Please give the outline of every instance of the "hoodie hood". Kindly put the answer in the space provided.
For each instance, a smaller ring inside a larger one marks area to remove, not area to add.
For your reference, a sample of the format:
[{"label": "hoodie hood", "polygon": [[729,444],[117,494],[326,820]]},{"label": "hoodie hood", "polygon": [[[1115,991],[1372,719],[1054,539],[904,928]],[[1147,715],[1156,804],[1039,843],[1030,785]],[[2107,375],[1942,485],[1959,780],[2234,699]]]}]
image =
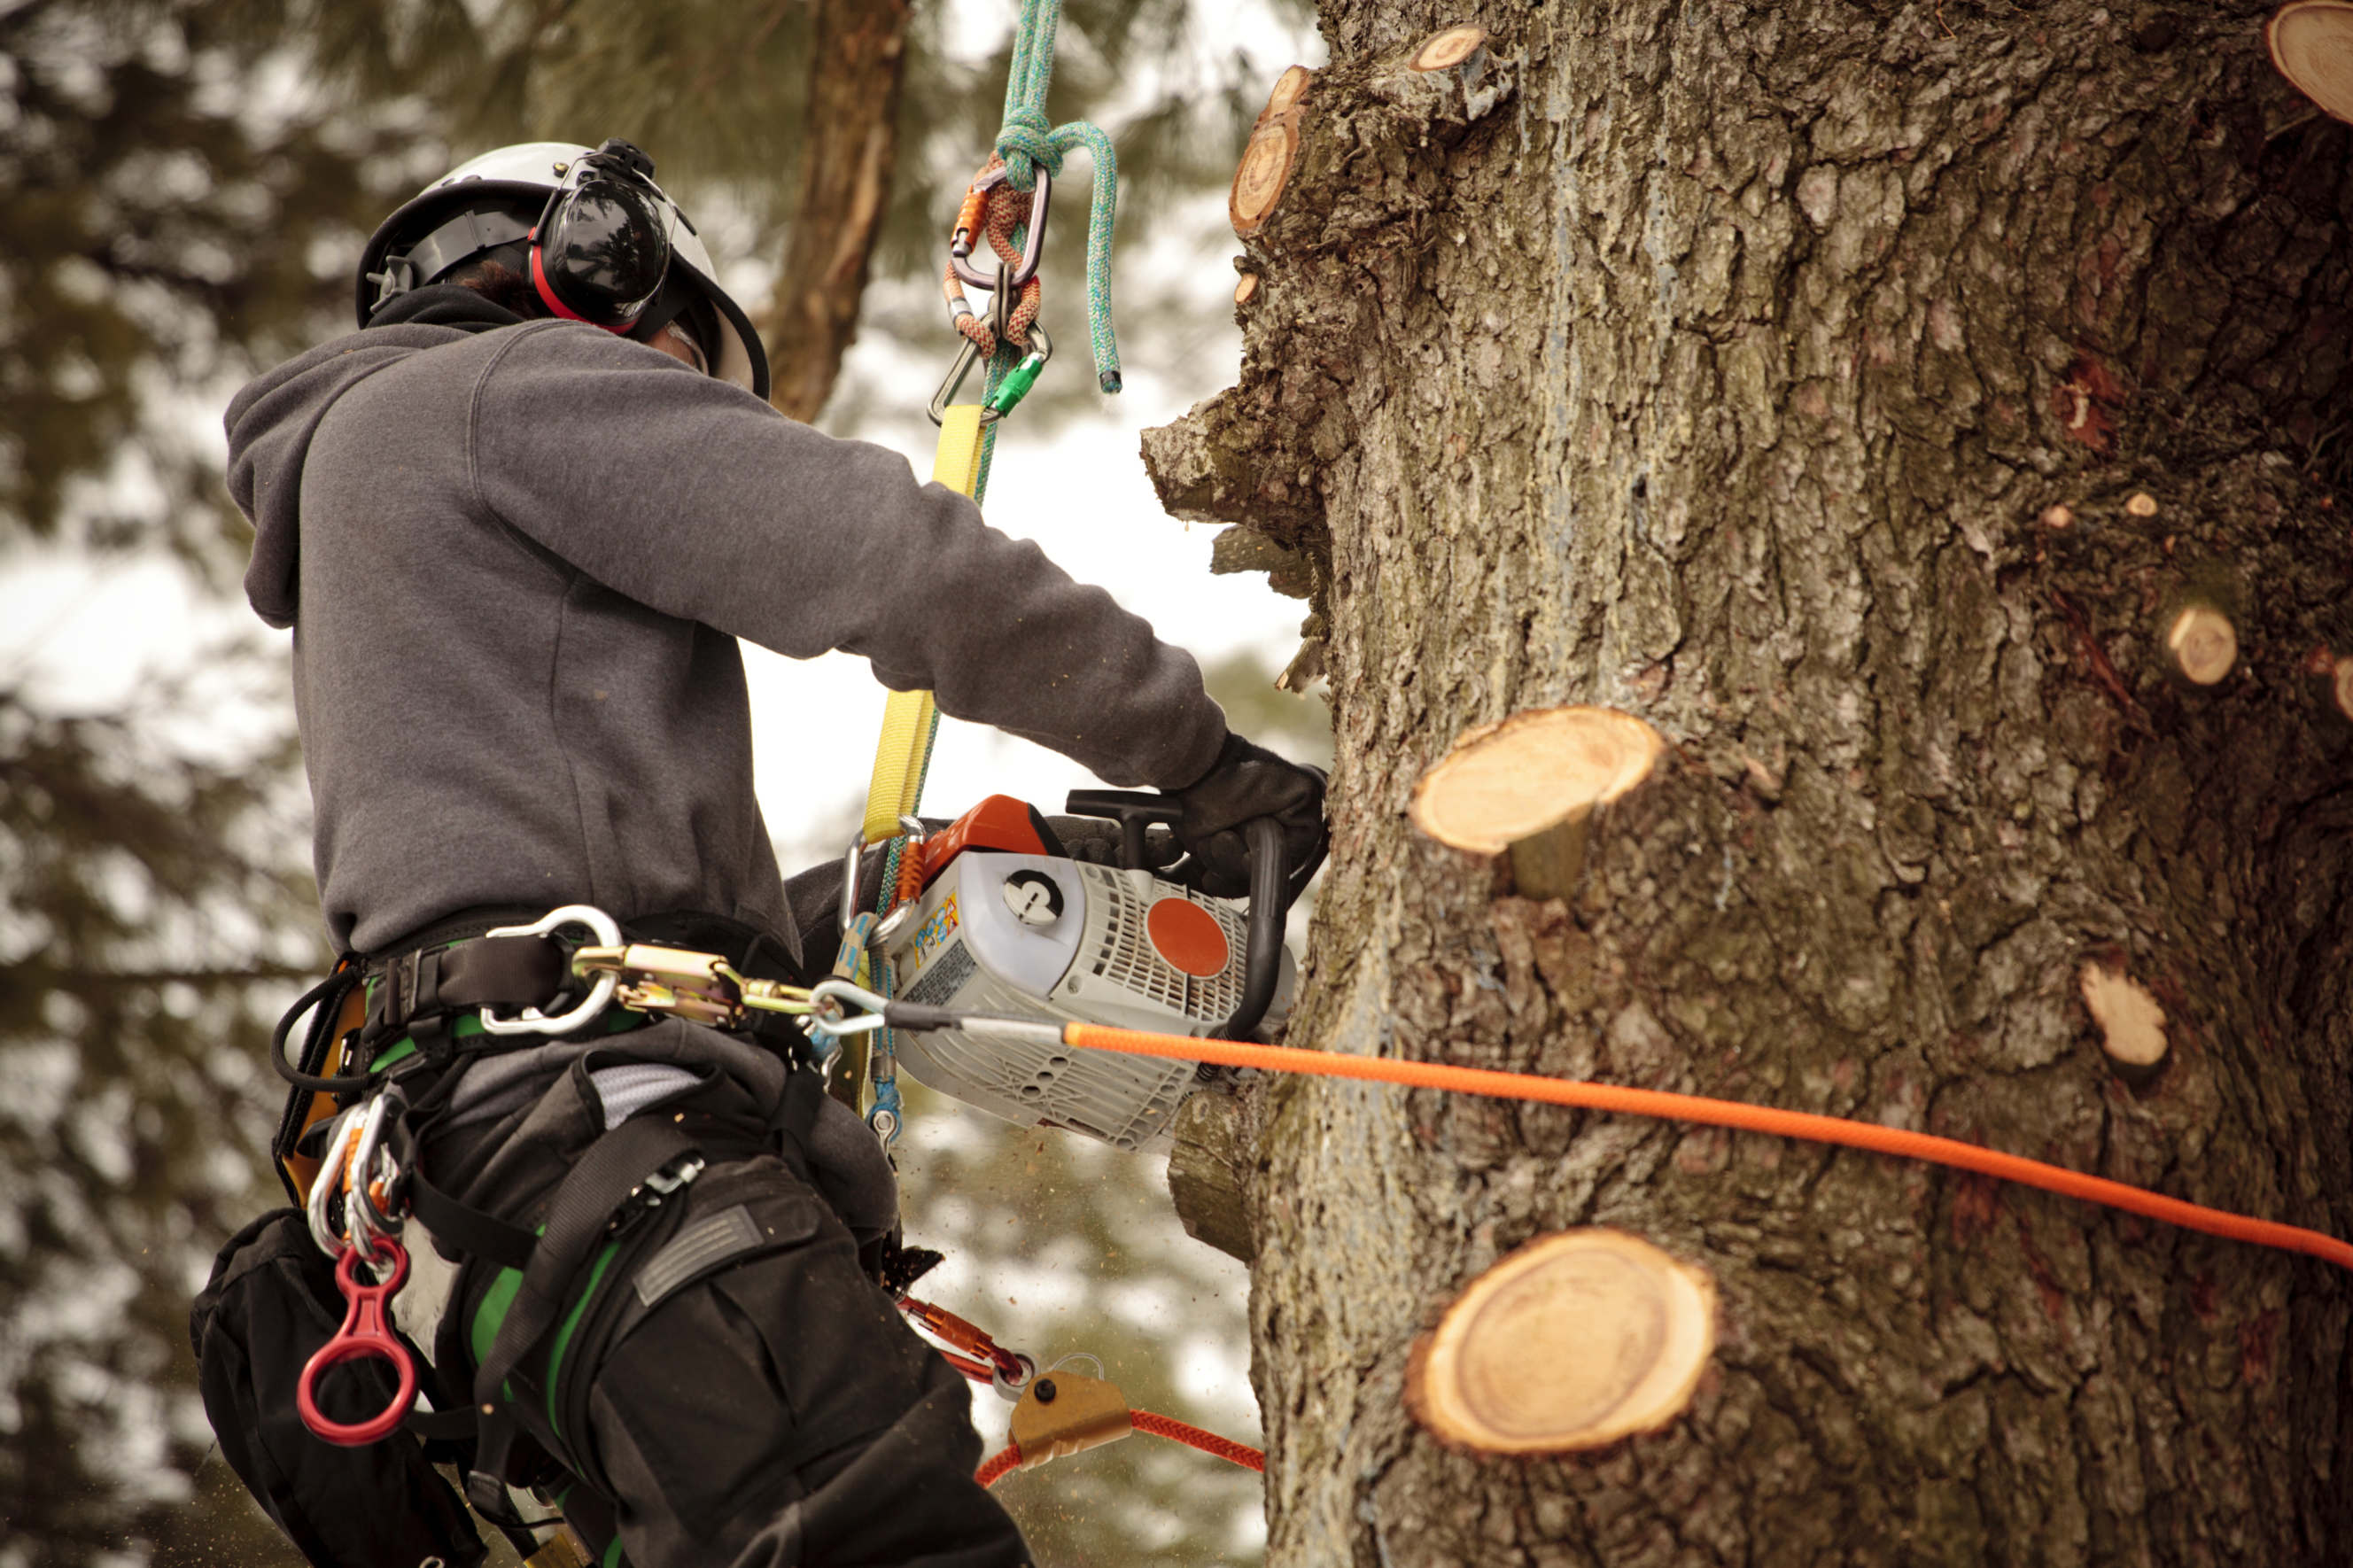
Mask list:
[{"label": "hoodie hood", "polygon": [[318,426],[338,400],[356,384],[412,354],[523,320],[461,286],[447,285],[416,290],[392,302],[370,327],[303,353],[251,381],[234,397],[224,418],[228,440],[227,484],[232,498],[257,531],[245,585],[249,603],[265,623],[283,630],[296,621],[300,550],[299,512],[303,466]]}]

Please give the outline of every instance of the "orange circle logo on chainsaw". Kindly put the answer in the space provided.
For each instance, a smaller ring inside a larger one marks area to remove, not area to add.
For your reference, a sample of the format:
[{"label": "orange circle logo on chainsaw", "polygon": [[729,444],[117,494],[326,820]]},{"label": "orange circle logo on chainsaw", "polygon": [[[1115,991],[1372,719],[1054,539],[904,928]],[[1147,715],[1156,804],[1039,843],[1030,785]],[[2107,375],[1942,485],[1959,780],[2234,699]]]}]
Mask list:
[{"label": "orange circle logo on chainsaw", "polygon": [[1146,928],[1154,951],[1173,968],[1199,979],[1222,973],[1231,958],[1229,942],[1217,919],[1208,910],[1186,899],[1170,897],[1154,902],[1146,914]]}]

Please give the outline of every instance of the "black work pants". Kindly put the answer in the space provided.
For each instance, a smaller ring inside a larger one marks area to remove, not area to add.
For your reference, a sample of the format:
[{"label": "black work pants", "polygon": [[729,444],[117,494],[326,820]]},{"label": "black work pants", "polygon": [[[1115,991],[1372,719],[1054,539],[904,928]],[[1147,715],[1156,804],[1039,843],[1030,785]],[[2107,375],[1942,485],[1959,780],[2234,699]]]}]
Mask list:
[{"label": "black work pants", "polygon": [[568,1349],[554,1402],[535,1389],[516,1406],[526,1429],[541,1428],[589,1473],[584,1479],[616,1502],[616,1531],[632,1568],[1015,1568],[1030,1561],[1016,1526],[973,1476],[982,1456],[964,1379],[902,1322],[892,1302],[858,1267],[853,1238],[829,1209],[783,1161],[765,1156],[713,1167],[670,1202],[685,1201],[668,1235],[700,1241],[643,1255],[614,1287],[628,1294],[596,1342]]}]

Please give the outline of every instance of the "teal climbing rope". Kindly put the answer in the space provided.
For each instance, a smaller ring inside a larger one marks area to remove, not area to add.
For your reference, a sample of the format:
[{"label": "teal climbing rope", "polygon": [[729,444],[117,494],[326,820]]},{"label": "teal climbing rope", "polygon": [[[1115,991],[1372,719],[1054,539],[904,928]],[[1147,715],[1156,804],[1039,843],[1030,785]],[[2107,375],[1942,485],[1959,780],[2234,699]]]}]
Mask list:
[{"label": "teal climbing rope", "polygon": [[1090,155],[1093,181],[1088,239],[1087,286],[1091,345],[1102,390],[1110,395],[1121,390],[1122,377],[1110,314],[1111,244],[1116,206],[1116,156],[1111,139],[1099,128],[1082,120],[1050,128],[1045,109],[1053,67],[1062,0],[1022,0],[1008,76],[1003,122],[996,142],[996,153],[1005,161],[1008,185],[1017,191],[1033,191],[1039,165],[1059,181],[1067,152],[1082,146]]}]

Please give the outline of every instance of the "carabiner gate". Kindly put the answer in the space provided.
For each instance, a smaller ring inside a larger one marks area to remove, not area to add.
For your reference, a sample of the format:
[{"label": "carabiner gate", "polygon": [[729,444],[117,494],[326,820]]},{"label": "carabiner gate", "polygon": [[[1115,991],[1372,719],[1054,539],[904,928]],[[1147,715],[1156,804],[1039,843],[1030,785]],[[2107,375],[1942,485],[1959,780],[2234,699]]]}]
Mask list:
[{"label": "carabiner gate", "polygon": [[[974,288],[996,288],[997,280],[971,265],[969,258],[980,234],[976,214],[972,220],[973,226],[966,226],[966,215],[972,211],[972,195],[990,189],[1003,182],[1006,172],[1000,167],[972,182],[950,245],[950,266],[956,278]],[[1042,238],[1048,219],[1051,192],[1051,176],[1042,165],[1035,166],[1036,182],[1022,257],[1004,286],[1018,290],[1036,275],[1042,252]]]}]

